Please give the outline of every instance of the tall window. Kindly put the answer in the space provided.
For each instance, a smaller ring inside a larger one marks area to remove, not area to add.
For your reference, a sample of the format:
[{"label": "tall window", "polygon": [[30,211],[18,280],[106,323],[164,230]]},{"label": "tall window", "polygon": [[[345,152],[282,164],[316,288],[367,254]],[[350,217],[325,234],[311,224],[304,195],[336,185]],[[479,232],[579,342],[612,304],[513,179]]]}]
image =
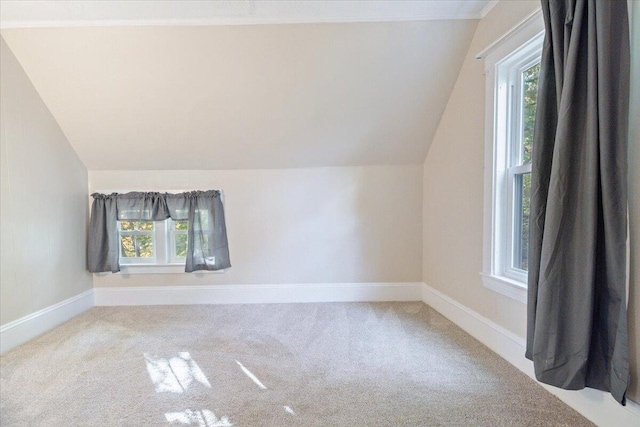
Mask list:
[{"label": "tall window", "polygon": [[511,68],[508,91],[512,100],[510,115],[507,120],[507,126],[512,129],[507,129],[508,147],[508,167],[506,173],[508,211],[506,216],[509,222],[506,232],[507,249],[505,253],[505,275],[526,283],[528,266],[529,220],[530,206],[531,171],[531,162],[533,135],[535,121],[537,92],[540,67],[540,58],[537,54],[532,56],[524,64]]},{"label": "tall window", "polygon": [[485,213],[483,279],[485,286],[525,303],[528,263],[529,227],[532,149],[543,35],[536,25],[529,25],[522,33],[513,35],[485,57],[485,68],[487,83],[487,121],[485,171]]}]

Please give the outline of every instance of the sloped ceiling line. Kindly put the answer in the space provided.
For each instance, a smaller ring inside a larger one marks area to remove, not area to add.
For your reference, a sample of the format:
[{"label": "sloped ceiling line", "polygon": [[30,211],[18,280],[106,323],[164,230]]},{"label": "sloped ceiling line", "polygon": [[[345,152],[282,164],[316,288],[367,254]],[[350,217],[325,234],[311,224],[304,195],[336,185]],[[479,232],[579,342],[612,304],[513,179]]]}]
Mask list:
[{"label": "sloped ceiling line", "polygon": [[250,169],[422,164],[479,21],[458,19],[402,22],[297,24],[289,25],[30,28],[3,29],[1,33],[88,170]]}]

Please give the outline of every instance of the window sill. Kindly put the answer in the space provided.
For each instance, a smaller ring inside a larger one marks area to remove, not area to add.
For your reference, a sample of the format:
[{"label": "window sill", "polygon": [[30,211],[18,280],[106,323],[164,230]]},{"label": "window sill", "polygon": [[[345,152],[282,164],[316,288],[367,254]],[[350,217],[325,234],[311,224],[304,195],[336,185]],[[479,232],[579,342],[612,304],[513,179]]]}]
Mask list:
[{"label": "window sill", "polygon": [[485,273],[481,273],[482,282],[485,287],[510,298],[525,304],[527,303],[527,287],[525,283],[501,276],[497,276]]},{"label": "window sill", "polygon": [[[132,265],[120,265],[121,271],[118,273],[125,275],[148,274],[190,274],[198,276],[206,274],[220,274],[224,273],[224,270],[208,271],[202,270],[191,273],[185,273],[185,268],[184,264],[144,264]],[[95,273],[99,275],[111,274],[113,273]]]}]

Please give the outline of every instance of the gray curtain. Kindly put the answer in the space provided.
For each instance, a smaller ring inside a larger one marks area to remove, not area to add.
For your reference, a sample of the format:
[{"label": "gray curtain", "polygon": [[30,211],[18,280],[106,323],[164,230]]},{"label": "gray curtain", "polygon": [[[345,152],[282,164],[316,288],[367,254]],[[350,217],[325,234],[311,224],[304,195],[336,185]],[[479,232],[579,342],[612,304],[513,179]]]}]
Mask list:
[{"label": "gray curtain", "polygon": [[116,194],[117,208],[117,220],[142,221],[163,221],[170,217],[165,194],[154,192],[132,192],[124,194]]},{"label": "gray curtain", "polygon": [[110,271],[114,273],[120,271],[119,262],[119,246],[117,228],[117,223],[116,194],[107,195],[94,193],[90,223],[87,260],[88,266],[88,270],[92,272],[106,272]]},{"label": "gray curtain", "polygon": [[88,269],[92,272],[119,272],[119,246],[117,226],[117,220],[144,221],[162,221],[169,218],[188,221],[188,241],[185,271],[190,272],[201,270],[218,270],[231,267],[229,255],[224,209],[219,191],[212,190],[208,191],[196,191],[178,194],[147,192],[132,192],[124,194],[114,193],[110,195],[94,193],[89,235],[88,256]]},{"label": "gray curtain", "polygon": [[175,220],[188,220],[188,244],[185,271],[208,270],[217,270],[230,267],[230,263],[224,211],[219,191],[212,190],[208,191],[197,191],[175,195],[167,194],[166,199],[170,216]]},{"label": "gray curtain", "polygon": [[537,379],[544,383],[571,390],[589,387],[610,392],[617,401],[624,405],[629,378],[625,281],[626,277],[627,189],[626,185],[629,79],[629,33],[626,1],[590,0],[542,0],[542,7],[546,31],[542,59],[533,152],[529,261],[527,358],[533,360]]}]

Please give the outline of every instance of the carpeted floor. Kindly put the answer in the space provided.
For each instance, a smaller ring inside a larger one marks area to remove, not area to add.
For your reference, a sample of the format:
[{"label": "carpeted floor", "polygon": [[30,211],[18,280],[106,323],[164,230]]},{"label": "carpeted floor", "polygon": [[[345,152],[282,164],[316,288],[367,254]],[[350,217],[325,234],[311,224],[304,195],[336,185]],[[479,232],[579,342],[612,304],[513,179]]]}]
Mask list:
[{"label": "carpeted floor", "polygon": [[0,425],[11,426],[336,426],[581,426],[592,425],[545,390],[423,303],[325,303],[315,304],[121,307],[100,307],[92,309],[48,333],[0,357]]}]

